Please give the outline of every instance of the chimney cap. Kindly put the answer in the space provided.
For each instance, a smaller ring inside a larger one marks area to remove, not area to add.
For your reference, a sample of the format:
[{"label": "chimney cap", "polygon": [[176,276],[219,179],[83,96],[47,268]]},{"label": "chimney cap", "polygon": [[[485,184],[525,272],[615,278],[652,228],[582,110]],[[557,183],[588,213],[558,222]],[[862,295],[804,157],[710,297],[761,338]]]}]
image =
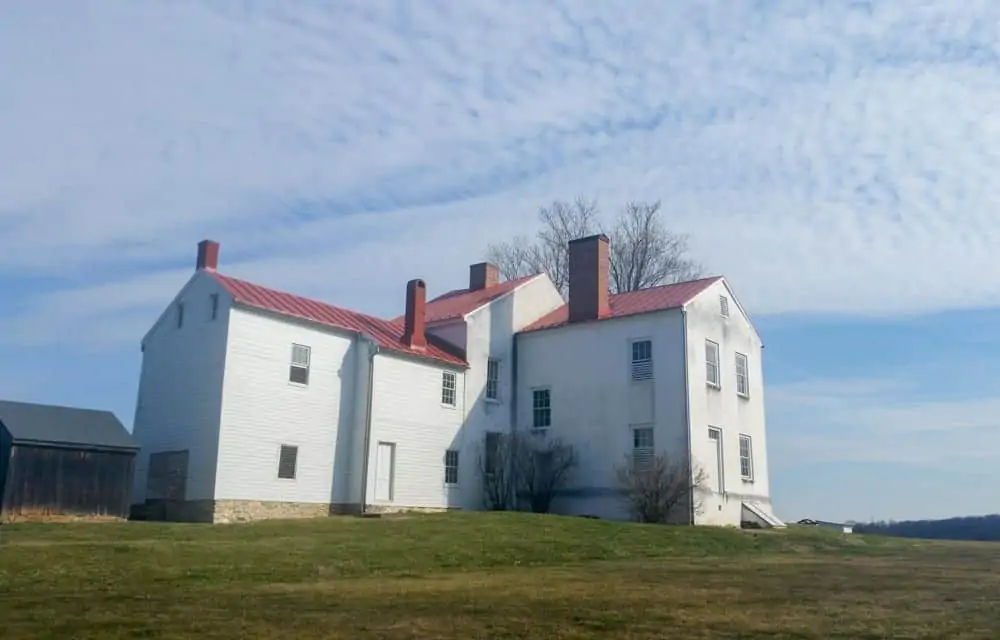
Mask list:
[{"label": "chimney cap", "polygon": [[602,241],[606,243],[610,243],[610,239],[605,233],[599,233],[588,236],[577,238],[569,241],[568,244],[572,244],[579,243],[595,241]]}]

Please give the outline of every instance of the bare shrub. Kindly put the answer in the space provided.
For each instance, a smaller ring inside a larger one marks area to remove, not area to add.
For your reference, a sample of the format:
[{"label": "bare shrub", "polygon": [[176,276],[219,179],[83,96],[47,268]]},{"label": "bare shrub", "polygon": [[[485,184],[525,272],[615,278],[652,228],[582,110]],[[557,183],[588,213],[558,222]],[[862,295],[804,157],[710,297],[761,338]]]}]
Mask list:
[{"label": "bare shrub", "polygon": [[665,453],[652,456],[637,457],[629,454],[624,463],[615,469],[619,486],[624,490],[632,517],[640,522],[653,523],[678,522],[681,511],[693,507],[696,513],[702,509],[698,495],[704,490],[708,475],[700,468],[693,468],[686,456],[672,457]]},{"label": "bare shrub", "polygon": [[488,433],[483,453],[480,457],[480,469],[482,473],[484,506],[490,510],[516,510],[521,500],[526,502],[531,511],[539,513],[549,512],[555,493],[565,486],[578,461],[573,447],[558,440],[519,431],[511,433]]}]

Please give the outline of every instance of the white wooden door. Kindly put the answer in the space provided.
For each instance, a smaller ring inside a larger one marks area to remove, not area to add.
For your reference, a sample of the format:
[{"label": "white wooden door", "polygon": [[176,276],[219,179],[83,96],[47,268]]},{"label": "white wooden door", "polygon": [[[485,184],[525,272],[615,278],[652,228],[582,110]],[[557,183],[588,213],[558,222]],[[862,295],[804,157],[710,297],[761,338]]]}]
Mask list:
[{"label": "white wooden door", "polygon": [[721,430],[714,428],[709,428],[710,457],[708,461],[706,472],[708,476],[708,485],[713,492],[724,493],[724,478],[723,449],[722,444],[722,434]]},{"label": "white wooden door", "polygon": [[375,500],[380,501],[391,501],[393,497],[394,465],[394,455],[395,447],[394,443],[379,442],[377,448],[376,467],[375,490]]}]

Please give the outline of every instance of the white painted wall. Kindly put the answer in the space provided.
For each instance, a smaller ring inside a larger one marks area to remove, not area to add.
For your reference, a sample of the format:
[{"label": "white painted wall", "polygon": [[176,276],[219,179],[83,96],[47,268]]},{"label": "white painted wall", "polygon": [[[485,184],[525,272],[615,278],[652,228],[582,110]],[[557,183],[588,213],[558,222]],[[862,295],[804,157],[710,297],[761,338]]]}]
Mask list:
[{"label": "white painted wall", "polygon": [[[469,366],[465,375],[465,418],[458,442],[460,449],[460,486],[457,492],[457,505],[467,509],[483,508],[480,466],[486,431],[507,432],[511,429],[514,401],[514,364],[513,349],[515,333],[563,304],[563,300],[547,276],[542,275],[523,284],[504,296],[492,301],[467,315],[461,330],[451,327],[442,336],[462,336]],[[490,357],[500,361],[498,398],[493,400],[486,398],[487,364]]]},{"label": "white painted wall", "polygon": [[[463,421],[465,380],[463,369],[383,351],[374,359],[373,403],[368,463],[366,504],[389,508],[441,508],[460,505],[460,488],[445,484],[444,463],[446,450],[460,446]],[[391,443],[395,445],[394,493],[391,501],[377,500],[375,489],[379,443]],[[456,373],[456,403],[454,407],[442,405],[442,373],[445,369]],[[460,454],[460,472],[467,463]]]},{"label": "white painted wall", "polygon": [[[710,425],[723,431],[724,494],[714,493],[704,496],[702,514],[696,514],[695,523],[740,526],[741,502],[746,499],[757,501],[770,508],[765,422],[761,342],[747,317],[742,313],[731,292],[722,281],[708,288],[687,305],[687,345],[690,381],[691,448],[694,465],[713,466],[712,444],[707,433]],[[721,388],[716,389],[706,385],[706,338],[720,344]],[[754,476],[751,482],[740,477],[739,434],[750,434],[752,441]],[[750,398],[737,396],[735,353],[743,353],[748,359]],[[729,300],[729,319],[721,315],[719,297],[725,295]]]},{"label": "white painted wall", "polygon": [[[628,518],[627,507],[615,485],[615,469],[632,451],[632,426],[653,424],[655,449],[687,456],[684,376],[683,317],[679,309],[573,325],[523,334],[517,336],[517,429],[532,427],[532,393],[534,388],[547,386],[551,389],[552,425],[548,435],[574,445],[580,461],[566,497],[558,499],[553,507],[556,512],[614,518]],[[631,381],[631,340],[651,339],[653,352],[653,381]]]},{"label": "white painted wall", "polygon": [[[355,401],[359,374],[357,337],[328,328],[237,307],[230,314],[229,346],[224,386],[215,498],[219,500],[250,500],[325,503],[347,501],[350,485]],[[309,383],[305,386],[288,381],[293,343],[311,347]],[[277,472],[280,447],[284,444],[298,447],[297,470],[295,479],[280,479]]]},{"label": "white painted wall", "polygon": [[[230,304],[230,298],[208,273],[196,273],[161,316],[145,338],[133,432],[133,436],[141,447],[137,460],[133,503],[144,502],[149,457],[152,453],[186,449],[190,450],[186,494],[188,500],[210,499],[215,492],[219,425]],[[211,319],[211,294],[219,294],[220,302],[216,319]],[[176,326],[177,302],[183,302],[185,309],[183,327]]]}]

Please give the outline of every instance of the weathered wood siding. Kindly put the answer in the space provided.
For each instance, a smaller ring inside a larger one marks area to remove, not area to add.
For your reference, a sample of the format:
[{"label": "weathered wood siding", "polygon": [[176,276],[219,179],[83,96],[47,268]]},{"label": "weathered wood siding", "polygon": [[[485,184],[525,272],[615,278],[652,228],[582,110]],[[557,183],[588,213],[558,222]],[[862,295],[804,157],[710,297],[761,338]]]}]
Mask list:
[{"label": "weathered wood siding", "polygon": [[15,444],[10,449],[9,466],[2,504],[2,515],[7,518],[66,515],[79,516],[106,516],[126,518],[128,514],[135,463],[135,454],[131,452],[99,451]]},{"label": "weathered wood siding", "polygon": [[0,511],[2,511],[3,498],[5,494],[5,489],[8,467],[8,461],[10,453],[10,448],[12,440],[9,434],[1,423],[0,426]]}]

